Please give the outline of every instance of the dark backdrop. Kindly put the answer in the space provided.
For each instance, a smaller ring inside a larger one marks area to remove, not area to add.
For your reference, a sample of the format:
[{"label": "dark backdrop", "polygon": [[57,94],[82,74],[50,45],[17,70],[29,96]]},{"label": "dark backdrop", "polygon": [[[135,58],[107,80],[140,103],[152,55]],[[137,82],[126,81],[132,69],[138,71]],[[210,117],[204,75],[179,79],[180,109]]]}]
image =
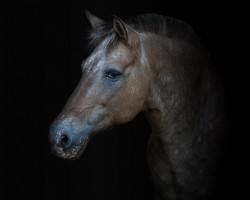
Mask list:
[{"label": "dark backdrop", "polygon": [[243,125],[247,120],[241,113],[244,109],[244,90],[246,67],[242,60],[243,52],[240,47],[244,40],[244,29],[245,25],[243,21],[244,5],[229,3],[221,5],[212,2],[195,4],[169,1],[116,1],[112,2],[91,0],[87,1],[60,1],[56,2],[44,1],[40,4],[32,2],[10,2],[8,6],[4,7],[6,25],[4,41],[8,43],[5,48],[5,61],[3,77],[5,89],[3,97],[7,102],[3,106],[5,110],[5,129],[2,134],[7,137],[1,140],[5,145],[4,175],[5,195],[6,199],[14,199],[17,194],[19,198],[34,199],[77,199],[94,200],[107,199],[111,200],[144,199],[152,199],[152,186],[146,164],[146,145],[150,132],[150,128],[146,120],[140,115],[130,123],[116,127],[111,132],[98,135],[90,143],[80,159],[73,162],[59,159],[51,154],[48,139],[48,127],[60,111],[81,77],[80,64],[87,54],[85,36],[86,32],[90,26],[84,14],[86,8],[103,19],[110,20],[114,14],[124,19],[130,16],[148,12],[153,12],[178,18],[185,21],[191,25],[211,54],[211,58],[217,65],[226,89],[226,103],[230,127],[229,148],[221,166],[220,175],[217,186],[218,199],[225,199],[231,197],[237,199],[242,198],[247,186],[243,181],[247,173],[246,162],[247,158],[246,133],[243,129]]}]

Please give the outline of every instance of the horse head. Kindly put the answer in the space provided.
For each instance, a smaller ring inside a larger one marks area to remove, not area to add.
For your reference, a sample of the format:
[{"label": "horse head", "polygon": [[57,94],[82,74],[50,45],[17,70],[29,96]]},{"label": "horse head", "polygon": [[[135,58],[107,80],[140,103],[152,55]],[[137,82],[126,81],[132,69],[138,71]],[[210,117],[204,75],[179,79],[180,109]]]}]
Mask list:
[{"label": "horse head", "polygon": [[68,159],[74,159],[79,157],[85,148],[90,138],[97,133],[117,124],[125,123],[133,119],[138,113],[144,109],[149,88],[148,73],[143,64],[139,34],[130,26],[117,17],[113,17],[113,24],[108,24],[102,20],[88,12],[85,12],[93,29],[90,34],[92,42],[90,43],[95,46],[94,51],[82,62],[82,77],[77,87],[69,99],[62,111],[50,127],[50,139],[53,151],[60,157]]}]

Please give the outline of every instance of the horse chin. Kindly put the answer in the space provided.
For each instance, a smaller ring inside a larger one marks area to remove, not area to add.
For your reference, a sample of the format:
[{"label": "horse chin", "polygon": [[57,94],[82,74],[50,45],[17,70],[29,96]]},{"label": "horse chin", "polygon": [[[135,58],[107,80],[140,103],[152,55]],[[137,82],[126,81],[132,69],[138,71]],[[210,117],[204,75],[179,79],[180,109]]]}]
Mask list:
[{"label": "horse chin", "polygon": [[57,156],[63,159],[71,160],[75,160],[79,158],[82,154],[86,147],[88,142],[88,137],[84,137],[78,144],[71,147],[68,147],[64,148],[56,146],[52,147],[52,152]]}]

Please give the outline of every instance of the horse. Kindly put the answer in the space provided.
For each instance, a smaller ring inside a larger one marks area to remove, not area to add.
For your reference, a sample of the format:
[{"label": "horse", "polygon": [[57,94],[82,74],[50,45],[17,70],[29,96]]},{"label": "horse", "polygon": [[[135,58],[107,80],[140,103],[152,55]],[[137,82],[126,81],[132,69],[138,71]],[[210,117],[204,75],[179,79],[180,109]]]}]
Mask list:
[{"label": "horse", "polygon": [[224,131],[223,87],[218,77],[215,66],[212,62],[200,39],[189,24],[177,19],[152,13],[142,14],[124,21],[115,15],[110,23],[103,20],[86,10],[86,15],[91,27],[88,35],[90,54],[81,64],[82,76],[78,85],[62,110],[50,127],[49,134],[52,152],[61,158],[73,160],[79,158],[93,136],[113,126],[129,122],[136,117],[139,113],[143,113],[151,126],[152,132],[148,142],[147,155],[147,161],[155,192],[155,200],[185,200],[210,199],[214,195],[214,191],[219,162],[223,151]]}]

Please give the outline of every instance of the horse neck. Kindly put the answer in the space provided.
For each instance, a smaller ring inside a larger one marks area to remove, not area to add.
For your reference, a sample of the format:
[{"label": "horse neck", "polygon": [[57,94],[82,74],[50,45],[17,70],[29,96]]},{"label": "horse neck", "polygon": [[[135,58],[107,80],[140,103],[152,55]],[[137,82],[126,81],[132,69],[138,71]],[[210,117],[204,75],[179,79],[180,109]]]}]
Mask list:
[{"label": "horse neck", "polygon": [[[202,100],[202,96],[206,96],[205,85],[200,80],[202,75],[206,74],[203,68],[204,59],[202,59],[198,49],[182,41],[178,40],[165,39],[158,37],[149,38],[144,41],[144,50],[147,57],[148,66],[150,69],[151,84],[150,88],[149,97],[146,104],[147,108],[145,112],[154,133],[158,135],[165,142],[171,141],[172,136],[187,130],[188,127],[196,121],[197,116],[201,111],[199,105]],[[205,80],[207,85],[210,82]],[[201,92],[203,89],[203,95]]]}]

